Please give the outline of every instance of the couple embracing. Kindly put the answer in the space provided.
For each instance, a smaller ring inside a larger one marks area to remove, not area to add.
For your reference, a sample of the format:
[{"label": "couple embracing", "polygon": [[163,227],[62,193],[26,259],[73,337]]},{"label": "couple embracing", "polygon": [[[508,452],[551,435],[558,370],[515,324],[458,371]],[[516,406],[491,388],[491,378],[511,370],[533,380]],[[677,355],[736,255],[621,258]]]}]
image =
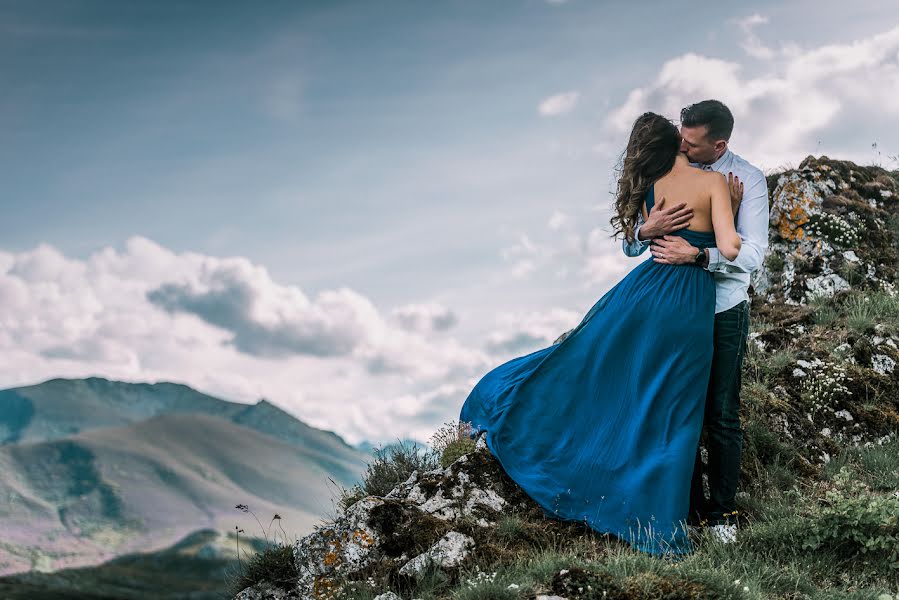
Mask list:
[{"label": "couple embracing", "polygon": [[[472,423],[474,437],[484,433],[486,445],[510,477],[552,518],[581,521],[597,531],[615,535],[635,548],[653,554],[685,554],[692,551],[688,525],[709,525],[724,543],[736,539],[735,496],[739,478],[742,441],[739,416],[740,371],[748,333],[750,273],[761,266],[767,245],[768,195],[764,174],[727,148],[734,122],[730,109],[717,100],[705,100],[682,109],[680,129],[663,116],[648,112],[636,119],[625,151],[611,223],[626,255],[637,256],[649,249],[653,259],[643,261],[595,303],[577,326],[552,345],[504,363],[487,373],[474,387],[462,407],[459,421]],[[707,465],[700,459],[699,444],[701,429],[706,428]],[[703,469],[707,475],[709,498],[704,494]]]}]

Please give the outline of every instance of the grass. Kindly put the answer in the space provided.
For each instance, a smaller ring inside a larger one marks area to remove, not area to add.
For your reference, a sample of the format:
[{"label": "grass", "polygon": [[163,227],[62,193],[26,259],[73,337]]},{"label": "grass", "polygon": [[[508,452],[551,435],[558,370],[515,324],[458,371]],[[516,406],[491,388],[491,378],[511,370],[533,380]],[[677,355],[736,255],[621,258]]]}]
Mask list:
[{"label": "grass", "polygon": [[[813,302],[809,317],[800,315],[812,337],[772,337],[772,325],[757,323],[754,330],[771,340],[766,350],[750,341],[744,363],[742,422],[744,433],[741,481],[736,505],[742,521],[737,543],[723,544],[704,529],[695,533],[695,552],[675,562],[637,552],[612,538],[570,528],[550,519],[537,520],[532,513],[509,512],[480,534],[476,547],[461,569],[446,571],[432,566],[415,578],[398,578],[388,570],[348,586],[343,597],[369,600],[389,589],[408,598],[427,600],[524,599],[544,594],[575,598],[686,600],[712,598],[798,600],[887,600],[883,594],[896,594],[889,600],[899,600],[899,562],[891,563],[884,550],[899,533],[893,513],[899,514],[899,438],[869,448],[821,446],[834,456],[823,468],[804,459],[810,438],[785,436],[773,415],[800,421],[805,414],[783,389],[795,384],[792,373],[798,358],[831,357],[845,362],[849,357],[832,350],[847,341],[854,343],[859,334],[884,336],[886,331],[899,332],[899,299],[882,292],[866,293],[852,292]],[[360,484],[344,496],[349,500],[387,493],[414,471],[444,467],[475,448],[468,429],[448,423],[433,437],[430,454],[399,447],[376,457]],[[865,400],[860,387],[855,393],[857,416],[875,412],[876,396]],[[277,562],[279,554],[271,553],[269,559]]]},{"label": "grass", "polygon": [[850,329],[858,333],[866,333],[872,331],[875,324],[881,324],[893,331],[899,330],[899,295],[892,297],[884,292],[864,293],[854,293],[849,295],[842,308],[847,320],[847,324]]},{"label": "grass", "polygon": [[[858,554],[867,535],[888,535],[876,523],[889,523],[890,494],[899,487],[899,438],[877,447],[845,448],[835,456],[816,482],[798,478],[794,466],[796,450],[755,417],[744,420],[747,443],[744,447],[744,469],[748,478],[737,506],[744,518],[736,543],[724,544],[705,530],[694,531],[695,552],[676,561],[640,553],[610,537],[564,527],[551,519],[534,520],[533,513],[511,513],[501,516],[496,526],[482,531],[481,539],[460,569],[447,572],[433,565],[413,578],[399,578],[391,571],[374,572],[365,581],[348,582],[338,599],[370,600],[389,589],[406,599],[437,600],[523,600],[539,593],[582,599],[733,600],[835,600],[841,598],[876,600],[899,589],[899,563],[892,567],[875,556]],[[238,587],[261,581],[289,584],[294,574],[291,547],[273,547],[248,561]],[[401,449],[382,458],[389,463],[392,457],[400,463],[389,469],[384,464],[371,474],[388,474],[395,479],[415,461]],[[867,514],[868,522],[856,523],[854,514],[871,506],[880,506],[881,513]],[[835,526],[846,539],[856,539],[854,546],[827,541]],[[428,464],[439,462],[439,455],[434,452]],[[847,473],[852,474],[847,488]]]},{"label": "grass", "polygon": [[293,557],[293,544],[279,544],[257,553],[250,558],[242,567],[239,573],[235,576],[231,586],[233,595],[246,588],[263,581],[285,590],[290,590],[296,585],[297,573]]}]

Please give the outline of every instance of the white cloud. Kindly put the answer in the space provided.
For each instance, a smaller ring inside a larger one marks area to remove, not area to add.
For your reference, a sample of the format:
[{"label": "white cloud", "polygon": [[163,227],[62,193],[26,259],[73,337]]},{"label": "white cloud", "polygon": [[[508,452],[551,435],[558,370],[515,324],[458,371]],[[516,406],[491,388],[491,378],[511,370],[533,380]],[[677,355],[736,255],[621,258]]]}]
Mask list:
[{"label": "white cloud", "polygon": [[575,91],[570,91],[564,93],[558,94],[545,99],[538,105],[538,111],[541,116],[558,116],[569,112],[573,110],[577,104],[580,96],[579,92]]},{"label": "white cloud", "polygon": [[744,37],[740,43],[741,47],[751,56],[760,59],[771,59],[774,55],[774,51],[764,45],[755,33],[754,29],[756,26],[769,23],[769,18],[756,13],[747,17],[733,21],[741,30]]},{"label": "white cloud", "polygon": [[569,223],[569,217],[563,211],[555,210],[548,221],[548,226],[552,231],[557,231]]},{"label": "white cloud", "polygon": [[763,168],[773,168],[821,151],[817,141],[839,135],[841,157],[864,161],[865,156],[852,155],[849,147],[870,147],[872,132],[894,129],[899,125],[899,66],[899,26],[888,31],[855,42],[804,49],[789,44],[761,62],[756,73],[748,74],[745,67],[738,63],[689,53],[666,61],[653,82],[631,91],[624,103],[608,115],[604,135],[626,135],[638,114],[650,110],[675,118],[683,106],[702,99],[716,98],[726,103],[734,114],[736,123],[732,145],[735,151]]},{"label": "white cloud", "polygon": [[394,309],[392,315],[401,327],[407,330],[421,332],[445,331],[453,327],[457,322],[457,316],[448,308],[436,303],[426,303],[424,304],[411,304]]},{"label": "white cloud", "polygon": [[511,355],[522,355],[549,346],[561,334],[576,326],[584,316],[571,310],[557,308],[548,311],[534,312],[520,312],[504,314],[500,316],[498,323],[499,329],[488,336],[487,341],[487,347],[490,352],[507,357]]},{"label": "white cloud", "polygon": [[[0,252],[0,352],[5,357],[0,388],[31,384],[53,377],[101,376],[128,381],[177,381],[232,400],[252,401],[265,396],[311,424],[332,429],[354,441],[382,438],[386,430],[377,425],[382,420],[405,419],[420,430],[438,427],[441,418],[458,412],[463,398],[433,392],[445,385],[463,388],[476,374],[485,372],[493,360],[482,350],[465,346],[445,331],[455,323],[455,313],[438,304],[413,304],[397,308],[387,317],[366,297],[348,288],[323,291],[311,299],[298,287],[273,281],[265,268],[241,257],[220,258],[189,252],[177,254],[143,237],[129,238],[122,252],[108,246],[83,260],[71,259],[47,244],[22,253]],[[422,414],[414,413],[415,403],[397,398],[420,398]],[[435,406],[439,397],[449,404]]]},{"label": "white cloud", "polygon": [[[553,232],[547,239],[536,242],[528,234],[520,233],[517,242],[502,249],[500,254],[510,265],[512,277],[519,279],[535,278],[545,273],[553,273],[557,279],[574,279],[581,288],[599,289],[610,287],[640,262],[626,257],[620,250],[620,241],[612,241],[610,234],[606,229],[598,227],[577,231],[585,225],[575,225],[595,222],[595,215],[582,219],[574,219],[565,214],[565,220],[555,219],[556,228],[551,218],[549,229]],[[604,208],[600,214],[606,214]]]}]

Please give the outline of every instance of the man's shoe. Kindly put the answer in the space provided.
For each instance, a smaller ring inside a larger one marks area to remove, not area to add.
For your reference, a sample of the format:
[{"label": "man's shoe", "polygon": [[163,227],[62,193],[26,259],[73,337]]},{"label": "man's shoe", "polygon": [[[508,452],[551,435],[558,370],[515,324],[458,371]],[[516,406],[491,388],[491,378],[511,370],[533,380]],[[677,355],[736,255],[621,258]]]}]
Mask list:
[{"label": "man's shoe", "polygon": [[736,538],[737,526],[734,524],[718,524],[711,527],[711,531],[718,540],[725,544],[735,542]]}]

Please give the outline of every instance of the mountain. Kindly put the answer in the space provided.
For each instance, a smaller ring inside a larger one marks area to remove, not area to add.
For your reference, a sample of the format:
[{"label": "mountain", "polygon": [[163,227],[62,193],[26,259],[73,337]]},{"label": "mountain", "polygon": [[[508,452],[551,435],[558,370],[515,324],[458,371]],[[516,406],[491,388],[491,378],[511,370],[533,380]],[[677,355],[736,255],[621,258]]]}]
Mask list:
[{"label": "mountain", "polygon": [[[159,600],[176,600],[188,597],[194,600],[217,600],[224,597],[229,588],[229,581],[239,569],[235,536],[207,529],[191,533],[172,546],[156,552],[125,555],[98,566],[64,570],[54,573],[33,572],[0,578],[0,596],[5,600],[107,600],[114,598],[121,600],[152,598]],[[251,538],[240,538],[241,559],[245,562],[248,557],[266,547],[265,541]]]},{"label": "mountain", "polygon": [[368,455],[374,455],[377,450],[384,450],[389,452],[392,449],[402,446],[409,450],[415,446],[423,450],[427,450],[430,445],[409,438],[405,438],[394,442],[384,443],[373,443],[368,440],[364,440],[354,446],[357,450]]},{"label": "mountain", "polygon": [[265,523],[276,513],[291,534],[306,531],[331,510],[339,486],[347,487],[358,481],[370,457],[347,445],[338,435],[309,426],[265,400],[253,405],[228,402],[177,384],[134,384],[95,378],[85,380],[55,379],[42,384],[0,391],[0,418],[4,440],[0,452],[0,574],[32,569],[46,570],[97,563],[128,552],[152,550],[166,546],[189,531],[204,527],[227,531],[239,526],[249,534],[263,534],[253,515],[235,510],[237,504],[248,505]]},{"label": "mountain", "polygon": [[35,385],[0,390],[0,444],[52,440],[95,428],[126,425],[163,414],[182,413],[197,413],[222,417],[270,433],[283,440],[331,452],[336,447],[353,448],[335,433],[310,427],[263,399],[255,405],[231,402],[202,393],[185,385],[165,382],[151,384],[113,381],[97,377],[84,379],[54,379]]}]

